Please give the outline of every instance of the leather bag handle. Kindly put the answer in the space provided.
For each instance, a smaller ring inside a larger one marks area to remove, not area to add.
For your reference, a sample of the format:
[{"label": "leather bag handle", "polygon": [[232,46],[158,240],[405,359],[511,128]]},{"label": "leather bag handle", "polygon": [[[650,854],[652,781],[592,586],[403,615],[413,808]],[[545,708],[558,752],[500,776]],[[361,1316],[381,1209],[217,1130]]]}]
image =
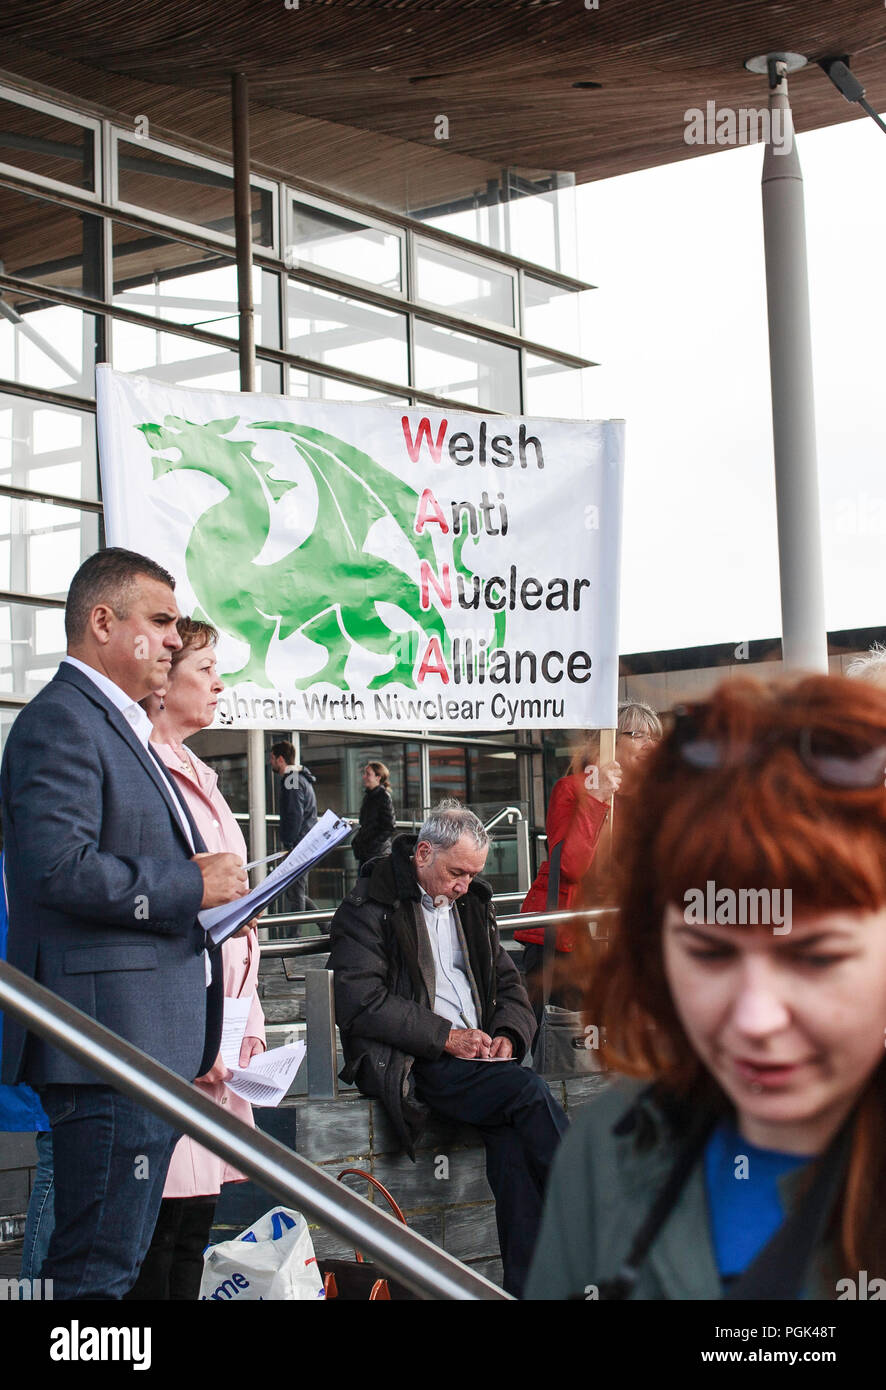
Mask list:
[{"label": "leather bag handle", "polygon": [[[368,1171],[356,1168],[346,1168],[338,1174],[337,1181],[341,1182],[346,1175],[353,1175],[362,1177],[386,1199],[396,1217],[404,1226],[408,1225],[406,1218],[401,1208],[386,1187]],[[356,1261],[361,1263],[365,1262],[361,1253],[355,1250]],[[373,1294],[374,1299],[384,1295]]]}]

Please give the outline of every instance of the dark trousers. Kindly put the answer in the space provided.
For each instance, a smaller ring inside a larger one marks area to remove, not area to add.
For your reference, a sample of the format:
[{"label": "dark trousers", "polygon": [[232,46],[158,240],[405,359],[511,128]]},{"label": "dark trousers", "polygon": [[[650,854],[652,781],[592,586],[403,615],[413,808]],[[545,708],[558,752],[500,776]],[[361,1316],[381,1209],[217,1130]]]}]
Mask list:
[{"label": "dark trousers", "polygon": [[568,1125],[566,1115],[540,1076],[515,1062],[471,1062],[446,1055],[434,1062],[414,1062],[416,1096],[433,1110],[451,1120],[475,1125],[485,1141],[487,1177],[496,1202],[496,1219],[502,1258],[504,1289],[519,1298],[522,1294],[539,1228],[548,1171],[559,1142]]},{"label": "dark trousers", "polygon": [[[291,882],[285,892],[287,910],[291,912],[298,912],[316,909],[316,904],[307,895],[308,874],[305,874]],[[292,851],[294,845],[285,846],[287,853]]]},{"label": "dark trousers", "polygon": [[41,1273],[44,1279],[52,1279],[54,1299],[120,1300],[133,1284],[153,1233],[172,1151],[179,1136],[171,1127],[127,1097],[102,1084],[50,1085],[40,1089],[40,1098],[52,1125],[55,1225]]},{"label": "dark trousers", "polygon": [[193,1301],[198,1300],[203,1268],[203,1252],[208,1244],[217,1201],[215,1196],[192,1197],[163,1199],[152,1239],[135,1284],[125,1298],[134,1301]]},{"label": "dark trousers", "polygon": [[292,881],[286,890],[286,898],[289,911],[298,912],[316,908],[316,904],[307,895],[307,888],[308,876],[304,875]]}]

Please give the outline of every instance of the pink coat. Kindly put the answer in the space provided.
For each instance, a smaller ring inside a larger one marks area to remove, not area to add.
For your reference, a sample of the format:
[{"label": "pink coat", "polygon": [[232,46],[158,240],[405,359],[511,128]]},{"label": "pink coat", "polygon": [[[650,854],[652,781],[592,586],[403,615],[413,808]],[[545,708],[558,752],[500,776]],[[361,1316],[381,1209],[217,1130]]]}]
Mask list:
[{"label": "pink coat", "polygon": [[[196,780],[184,770],[178,756],[169,744],[151,744],[171,773],[210,852],[233,852],[247,861],[247,847],[238,823],[219,790],[217,774],[191,752],[190,757],[196,772]],[[182,1137],[174,1150],[163,1194],[165,1199],[217,1194],[224,1182],[246,1181],[244,1176],[220,1158],[187,1137]],[[265,1042],[264,1016],[257,994],[257,980],[260,956],[257,934],[253,929],[248,937],[228,940],[222,947],[224,991],[225,997],[253,997],[245,1035]],[[202,1093],[226,1108],[228,1113],[254,1126],[251,1104],[236,1095],[222,1082],[212,1084],[196,1083]]]}]

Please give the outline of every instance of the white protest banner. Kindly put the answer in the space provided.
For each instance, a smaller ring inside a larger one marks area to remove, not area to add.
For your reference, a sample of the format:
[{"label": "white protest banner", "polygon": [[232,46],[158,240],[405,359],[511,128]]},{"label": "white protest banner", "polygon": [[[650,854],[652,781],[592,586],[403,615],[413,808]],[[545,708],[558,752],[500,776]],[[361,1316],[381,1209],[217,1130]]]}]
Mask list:
[{"label": "white protest banner", "polygon": [[107,542],[147,554],[175,575],[180,609],[219,628],[219,673],[225,681],[215,727],[443,729],[466,734],[495,729],[612,727],[617,716],[617,626],[624,424],[527,419],[428,409],[309,401],[172,386],[98,368],[98,421]]}]

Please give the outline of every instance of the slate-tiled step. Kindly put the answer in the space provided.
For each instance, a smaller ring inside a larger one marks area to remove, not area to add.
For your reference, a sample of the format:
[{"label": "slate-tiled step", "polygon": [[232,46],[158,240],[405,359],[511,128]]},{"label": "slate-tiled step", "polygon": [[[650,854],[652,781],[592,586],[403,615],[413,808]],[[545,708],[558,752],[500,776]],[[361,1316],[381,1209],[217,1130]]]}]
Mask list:
[{"label": "slate-tiled step", "polygon": [[268,1023],[279,1024],[301,1022],[305,1020],[305,975],[308,970],[325,968],[329,953],[324,952],[296,958],[263,958],[259,969],[258,994]]}]

